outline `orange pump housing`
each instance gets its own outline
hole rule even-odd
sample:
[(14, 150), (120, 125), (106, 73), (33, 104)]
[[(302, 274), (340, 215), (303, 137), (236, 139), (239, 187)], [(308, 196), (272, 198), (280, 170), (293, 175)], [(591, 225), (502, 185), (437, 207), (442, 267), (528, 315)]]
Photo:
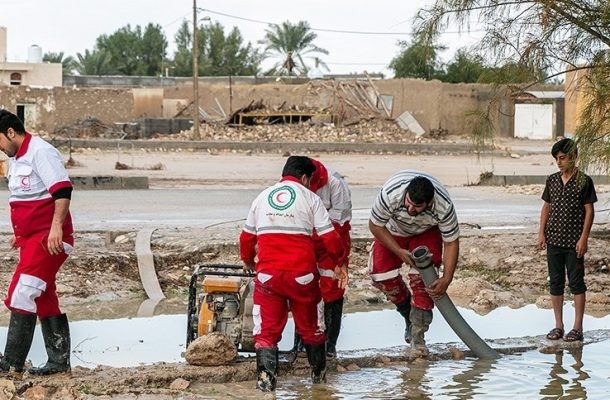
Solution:
[[(202, 302), (206, 302), (208, 295), (223, 293), (239, 293), (241, 282), (240, 278), (230, 277), (206, 276), (203, 281), (202, 284), (204, 296)], [(201, 304), (198, 322), (198, 336), (202, 336), (214, 332), (216, 324), (216, 318), (213, 311), (206, 305)]]

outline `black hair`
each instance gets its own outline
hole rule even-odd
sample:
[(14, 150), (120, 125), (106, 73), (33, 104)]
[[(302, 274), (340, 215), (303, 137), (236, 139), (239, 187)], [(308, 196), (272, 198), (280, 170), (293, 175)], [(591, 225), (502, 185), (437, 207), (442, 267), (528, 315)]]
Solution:
[(435, 191), (433, 184), (430, 180), (422, 176), (417, 176), (411, 180), (406, 190), (412, 203), (416, 204), (429, 203), (433, 199)]
[(304, 175), (310, 178), (316, 169), (316, 168), (312, 161), (309, 157), (305, 156), (290, 156), (287, 160), (282, 172), (282, 177), (288, 176), (292, 176), (300, 179)]
[(6, 110), (2, 109), (0, 112), (0, 133), (7, 134), (9, 128), (12, 128), (15, 132), (17, 134), (21, 135), (25, 135), (25, 129), (22, 121), (14, 114)]
[(572, 139), (568, 138), (563, 139), (558, 141), (553, 145), (551, 152), (552, 156), (557, 160), (557, 153), (561, 152), (570, 156), (575, 159), (578, 153), (576, 143)]

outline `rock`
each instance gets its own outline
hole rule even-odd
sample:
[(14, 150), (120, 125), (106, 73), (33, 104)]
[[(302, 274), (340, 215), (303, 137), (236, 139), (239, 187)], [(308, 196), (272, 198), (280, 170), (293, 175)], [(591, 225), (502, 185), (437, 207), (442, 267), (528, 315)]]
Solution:
[(43, 400), (49, 398), (49, 394), (47, 389), (45, 387), (38, 385), (37, 385), (28, 389), (24, 392), (23, 397), (28, 400)]
[(486, 313), (500, 306), (507, 305), (513, 307), (521, 307), (526, 305), (525, 301), (523, 299), (515, 297), (513, 293), (505, 291), (492, 290), (488, 289), (481, 289), (479, 292), (470, 303), (472, 309), (479, 313)]
[(348, 370), (345, 367), (340, 364), (337, 364), (336, 367), (337, 372), (345, 372)]
[(598, 310), (607, 310), (610, 306), (610, 298), (607, 294), (601, 293), (587, 293), (586, 301), (587, 303), (587, 307), (591, 309)]
[(537, 307), (545, 309), (550, 309), (552, 308), (552, 304), (550, 295), (542, 295), (537, 298), (536, 303), (535, 303)]
[(238, 355), (236, 345), (225, 335), (218, 332), (213, 333), (201, 336), (192, 342), (187, 349), (185, 356), (186, 361), (191, 365), (206, 366), (218, 366), (231, 363)]
[(492, 285), (488, 282), (480, 278), (472, 277), (474, 278), (462, 278), (454, 279), (451, 284), (448, 288), (447, 292), (449, 296), (464, 297), (475, 297), (480, 291), (484, 289), (488, 290), (492, 290)]
[(361, 369), (357, 364), (353, 363), (351, 364), (349, 364), (346, 368), (347, 371), (360, 371)]
[(518, 159), (522, 157), (520, 155), (515, 153), (511, 153), (510, 156), (510, 157), (514, 159)]
[(465, 358), (465, 354), (460, 350), (455, 347), (451, 347), (448, 349), (452, 356), (452, 359), (455, 360), (462, 360)]
[(11, 400), (16, 393), (16, 389), (14, 384), (12, 380), (6, 379), (0, 379), (0, 400)]
[(190, 383), (191, 382), (187, 380), (182, 378), (177, 378), (170, 384), (169, 388), (175, 390), (185, 390), (189, 387)]

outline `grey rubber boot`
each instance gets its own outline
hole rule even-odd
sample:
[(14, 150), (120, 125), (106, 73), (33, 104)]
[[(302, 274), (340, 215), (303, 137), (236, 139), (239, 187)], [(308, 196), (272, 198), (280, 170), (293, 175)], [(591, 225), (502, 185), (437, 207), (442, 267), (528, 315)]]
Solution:
[(70, 359), (71, 349), (71, 344), (69, 324), (66, 314), (61, 314), (57, 316), (41, 319), (41, 324), (42, 332), (48, 357), (48, 361), (44, 366), (31, 368), (28, 372), (33, 375), (47, 375), (59, 373), (66, 373), (71, 371)]
[(344, 299), (340, 298), (338, 300), (324, 304), (324, 311), (326, 330), (326, 357), (333, 358), (336, 356), (336, 345), (341, 327), (342, 312)]
[(397, 311), (402, 315), (405, 320), (405, 324), (406, 324), (405, 328), (404, 337), (406, 343), (411, 343), (412, 334), (411, 329), (412, 331), (410, 316), (411, 311), (410, 296), (407, 300), (400, 304), (396, 305)]
[(419, 349), (426, 350), (425, 343), (425, 332), (427, 332), (432, 321), (433, 315), (432, 310), (424, 310), (416, 307), (412, 307), (410, 313), (411, 328), (412, 338), (411, 344), (413, 349)]
[(316, 384), (319, 383), (326, 383), (326, 348), (325, 344), (313, 345), (305, 344), (307, 354), (309, 363), (311, 367), (311, 371), (312, 383)]
[(275, 348), (260, 348), (256, 350), (257, 374), (257, 389), (258, 389), (264, 392), (271, 392), (275, 390), (277, 377), (278, 363), (278, 350)]
[(32, 314), (23, 314), (11, 312), (6, 344), (4, 354), (0, 360), (0, 371), (14, 373), (18, 375), (22, 375), (24, 368), (25, 361), (31, 347), (34, 332), (36, 324), (36, 315)]

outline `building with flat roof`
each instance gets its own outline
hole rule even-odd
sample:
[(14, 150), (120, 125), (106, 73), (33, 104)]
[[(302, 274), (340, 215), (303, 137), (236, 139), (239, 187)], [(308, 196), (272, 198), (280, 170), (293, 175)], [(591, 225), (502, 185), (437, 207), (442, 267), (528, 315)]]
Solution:
[(28, 53), (28, 58), (27, 62), (12, 62), (7, 59), (7, 27), (0, 27), (0, 86), (8, 85), (43, 86), (62, 86), (62, 63), (43, 63), (42, 58), (42, 50), (40, 46), (34, 45), (30, 46)]

